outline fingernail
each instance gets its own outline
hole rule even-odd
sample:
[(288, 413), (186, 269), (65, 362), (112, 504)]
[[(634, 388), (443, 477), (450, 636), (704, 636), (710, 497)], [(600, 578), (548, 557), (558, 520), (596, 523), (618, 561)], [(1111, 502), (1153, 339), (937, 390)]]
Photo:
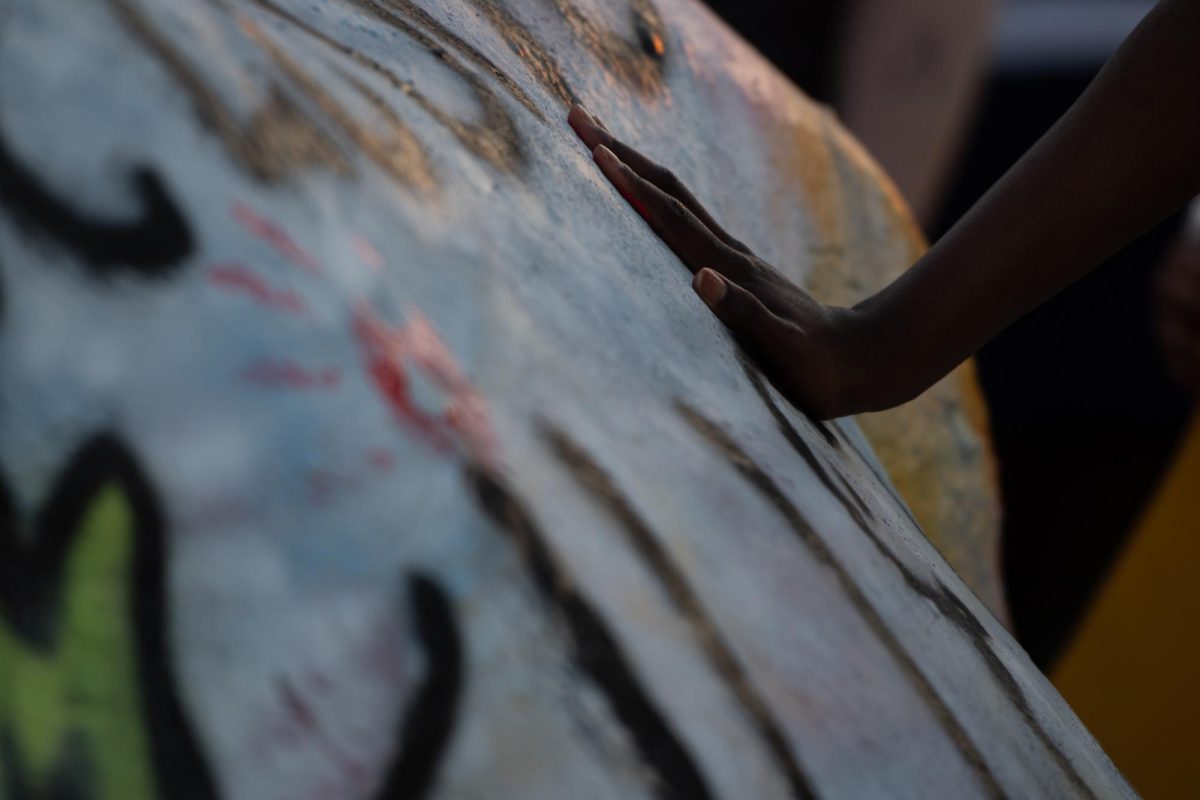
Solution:
[(593, 128), (597, 126), (594, 118), (586, 108), (580, 104), (574, 104), (568, 116), (568, 121), (574, 124), (582, 123)]
[(604, 145), (598, 145), (593, 152), (594, 159), (599, 163), (606, 163), (613, 166), (617, 166), (621, 163), (615, 154), (608, 148)]
[(698, 272), (693, 281), (694, 290), (708, 306), (713, 307), (720, 303), (726, 294), (727, 288), (725, 281), (713, 270), (706, 268)]

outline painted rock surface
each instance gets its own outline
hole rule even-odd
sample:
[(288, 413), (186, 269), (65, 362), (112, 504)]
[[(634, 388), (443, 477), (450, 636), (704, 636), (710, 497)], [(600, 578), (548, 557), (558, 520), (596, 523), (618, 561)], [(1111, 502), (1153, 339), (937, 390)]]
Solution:
[[(911, 258), (918, 245), (896, 200), (836, 126), (689, 0), (442, 0), (7, 0), (0, 12), (0, 792), (7, 798), (657, 798), (1127, 796), (1130, 790), (1060, 698), (931, 546), (898, 500), (853, 422), (816, 427), (766, 385), (688, 289), (685, 271), (602, 179), (562, 120), (575, 96), (640, 145), (669, 159), (741, 237), (818, 290), (860, 292)], [(965, 422), (948, 439), (981, 453)], [(946, 418), (964, 418), (947, 388)]]

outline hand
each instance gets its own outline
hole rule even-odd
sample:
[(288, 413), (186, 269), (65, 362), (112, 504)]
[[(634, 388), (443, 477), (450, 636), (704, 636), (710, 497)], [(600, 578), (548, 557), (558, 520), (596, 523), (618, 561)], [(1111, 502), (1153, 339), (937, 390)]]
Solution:
[(744, 346), (775, 385), (795, 405), (821, 420), (863, 410), (871, 404), (861, 396), (867, 351), (856, 311), (824, 306), (772, 268), (726, 232), (708, 214), (676, 176), (616, 139), (580, 105), (572, 108), (567, 121), (592, 152), (594, 160), (611, 183), (694, 274), (693, 290)]
[(1200, 235), (1190, 235), (1180, 241), (1166, 260), (1157, 282), (1157, 328), (1169, 369), (1175, 378), (1189, 389), (1200, 389)]

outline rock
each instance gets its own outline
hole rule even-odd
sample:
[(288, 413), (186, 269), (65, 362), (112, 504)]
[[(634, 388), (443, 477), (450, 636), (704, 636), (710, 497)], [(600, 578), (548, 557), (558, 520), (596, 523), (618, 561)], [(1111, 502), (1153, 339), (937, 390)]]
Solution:
[[(686, 272), (601, 177), (563, 121), (569, 99), (578, 98), (647, 152), (663, 154), (745, 241), (819, 291), (861, 293), (904, 266), (920, 247), (895, 195), (825, 111), (813, 106), (691, 0), (602, 4), (589, 0), (325, 0), (10, 0), (0, 23), (0, 783), (7, 796), (138, 798), (570, 798), (1128, 796), (1128, 787), (1046, 680), (922, 535), (851, 420), (818, 426), (783, 402), (688, 291)], [(952, 420), (916, 482), (953, 488), (953, 513), (990, 503), (980, 440), (970, 433), (953, 387), (923, 417)]]

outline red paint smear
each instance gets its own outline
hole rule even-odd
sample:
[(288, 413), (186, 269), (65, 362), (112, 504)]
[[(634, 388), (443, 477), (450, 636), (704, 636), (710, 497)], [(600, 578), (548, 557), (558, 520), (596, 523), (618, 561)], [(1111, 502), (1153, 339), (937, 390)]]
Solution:
[(333, 367), (315, 370), (305, 368), (292, 362), (282, 361), (262, 361), (254, 364), (243, 371), (242, 376), (245, 380), (270, 387), (296, 390), (319, 389), (333, 389), (341, 384), (341, 371)]
[[(467, 378), (431, 323), (417, 309), (410, 313), (407, 325), (396, 329), (383, 321), (365, 304), (356, 309), (354, 324), (355, 333), (365, 353), (367, 369), (380, 393), (398, 418), (422, 431), (438, 449), (448, 449), (456, 440), (475, 461), (487, 466), (496, 466), (498, 443), (490, 424), (485, 400)], [(416, 406), (409, 393), (408, 367), (418, 370), (449, 396), (446, 411), (440, 416), (428, 414)]]
[(651, 216), (648, 208), (642, 200), (628, 192), (621, 190), (620, 192), (624, 198), (647, 223), (651, 223)]
[(367, 370), (380, 394), (398, 419), (417, 428), (440, 450), (448, 449), (451, 443), (445, 432), (439, 427), (437, 419), (421, 410), (412, 399), (409, 393), (409, 381), (403, 362), (403, 354), (397, 354), (393, 335), (389, 328), (375, 317), (369, 309), (361, 306), (356, 311), (354, 323), (355, 333), (365, 353)]
[(209, 282), (216, 287), (245, 294), (264, 306), (299, 315), (307, 314), (307, 307), (302, 297), (295, 291), (283, 289), (274, 289), (264, 280), (243, 266), (234, 264), (218, 264), (211, 268), (209, 274)]
[(290, 262), (314, 274), (320, 274), (322, 270), (318, 262), (296, 243), (291, 238), (280, 226), (262, 216), (247, 205), (239, 201), (235, 201), (232, 208), (233, 215), (249, 232), (265, 241)]

